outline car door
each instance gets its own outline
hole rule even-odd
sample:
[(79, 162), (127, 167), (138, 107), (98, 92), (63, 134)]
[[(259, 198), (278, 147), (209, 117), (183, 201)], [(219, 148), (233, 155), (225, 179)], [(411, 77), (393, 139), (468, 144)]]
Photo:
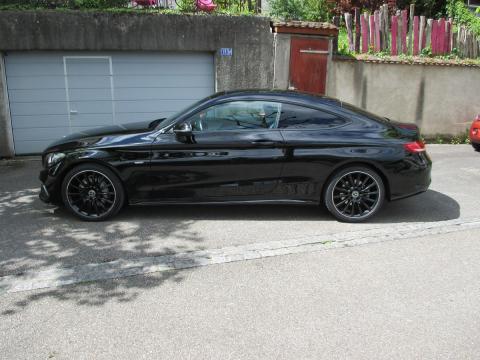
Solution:
[(205, 202), (259, 200), (268, 198), (274, 191), (281, 173), (283, 154), (283, 139), (277, 127), (280, 115), (280, 104), (266, 101), (230, 101), (211, 106), (196, 113), (187, 119), (182, 121), (191, 125), (193, 131), (188, 135), (179, 134), (172, 130), (157, 137), (152, 148), (151, 174), (152, 184), (152, 199), (156, 202), (179, 202), (198, 201)]
[[(306, 106), (291, 104), (282, 104), (281, 116), (279, 122), (279, 128), (285, 141), (286, 151), (285, 163), (277, 190), (278, 193), (283, 193), (288, 199), (306, 201), (319, 201), (321, 188), (324, 182), (330, 174), (333, 167), (342, 160), (337, 154), (342, 153), (335, 149), (342, 148), (343, 144), (348, 143), (348, 133), (336, 130), (349, 123), (349, 120), (331, 111), (311, 108)], [(345, 152), (345, 158), (351, 155)]]

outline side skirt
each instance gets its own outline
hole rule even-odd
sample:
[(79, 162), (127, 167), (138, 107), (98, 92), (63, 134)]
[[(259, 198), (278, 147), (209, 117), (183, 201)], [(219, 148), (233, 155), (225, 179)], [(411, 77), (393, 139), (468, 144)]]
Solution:
[(251, 200), (221, 201), (193, 201), (170, 201), (148, 202), (140, 202), (130, 203), (130, 205), (135, 206), (147, 206), (170, 205), (265, 205), (269, 204), (288, 205), (319, 205), (319, 202), (314, 201), (294, 200)]

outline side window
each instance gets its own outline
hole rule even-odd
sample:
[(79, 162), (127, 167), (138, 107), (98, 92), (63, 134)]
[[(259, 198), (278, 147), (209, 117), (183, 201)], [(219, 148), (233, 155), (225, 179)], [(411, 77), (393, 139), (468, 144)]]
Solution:
[(277, 128), (280, 116), (282, 104), (278, 103), (261, 101), (234, 101), (213, 106), (197, 113), (189, 120), (194, 131), (213, 131), (232, 130), (259, 129)]
[(306, 107), (288, 104), (282, 104), (282, 110), (278, 128), (289, 129), (324, 129), (342, 125), (346, 123), (344, 119), (334, 114)]

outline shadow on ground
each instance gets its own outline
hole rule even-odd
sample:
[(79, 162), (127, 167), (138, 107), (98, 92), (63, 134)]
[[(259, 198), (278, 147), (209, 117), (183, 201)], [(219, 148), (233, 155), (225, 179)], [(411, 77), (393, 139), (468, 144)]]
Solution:
[[(202, 250), (202, 236), (189, 228), (195, 221), (186, 217), (159, 222), (151, 221), (146, 229), (135, 218), (124, 222), (121, 218), (101, 223), (90, 223), (78, 221), (63, 210), (47, 206), (38, 200), (38, 175), (39, 162), (30, 162), (26, 165), (22, 163), (0, 164), (0, 276), (16, 275), (35, 268), (46, 268), (67, 267), (94, 262), (106, 262), (117, 259), (135, 259), (183, 251), (181, 245), (171, 248), (158, 243), (158, 238), (173, 237), (185, 244), (190, 244), (188, 250)], [(111, 301), (125, 302), (134, 300), (145, 288), (159, 286), (166, 281), (180, 282), (183, 278), (181, 272), (170, 271), (145, 275), (149, 281), (139, 281), (132, 276), (112, 281), (99, 281), (93, 286), (88, 283), (32, 293), (26, 293), (12, 308), (0, 309), (0, 315), (11, 315), (27, 307), (30, 303), (47, 298), (54, 298), (88, 306), (99, 306)]]
[[(191, 221), (208, 220), (233, 220), (284, 221), (313, 221), (317, 220), (324, 221), (336, 221), (323, 206), (301, 205), (197, 205), (193, 206), (181, 205), (169, 205), (167, 206), (153, 206), (149, 207), (133, 206), (125, 208), (116, 219), (123, 220), (131, 220), (137, 218), (154, 220), (159, 218), (163, 221), (180, 222), (187, 218)], [(379, 214), (368, 222), (370, 223), (430, 222), (451, 220), (460, 217), (460, 205), (452, 198), (437, 191), (429, 190), (424, 193), (413, 197), (386, 203)]]
[[(68, 267), (95, 262), (106, 262), (118, 259), (136, 259), (167, 254), (204, 249), (204, 236), (192, 227), (198, 221), (206, 220), (253, 221), (335, 221), (325, 209), (314, 206), (181, 206), (127, 207), (114, 220), (98, 223), (88, 223), (78, 220), (61, 208), (49, 207), (38, 200), (38, 184), (36, 177), (39, 164), (0, 166), (0, 276), (20, 274), (33, 268)], [(133, 277), (120, 278), (113, 281), (99, 281), (94, 285), (87, 283), (27, 294), (10, 309), (0, 309), (0, 315), (10, 315), (27, 307), (30, 303), (49, 297), (88, 306), (99, 306), (111, 301), (133, 301), (145, 288), (159, 286), (166, 281), (182, 282), (182, 272), (169, 271), (155, 274), (147, 274), (143, 280)], [(384, 210), (369, 223), (429, 222), (450, 220), (460, 217), (460, 206), (454, 199), (436, 191), (430, 190), (418, 196), (386, 204)], [(157, 241), (163, 238), (177, 239), (174, 246), (165, 246)]]

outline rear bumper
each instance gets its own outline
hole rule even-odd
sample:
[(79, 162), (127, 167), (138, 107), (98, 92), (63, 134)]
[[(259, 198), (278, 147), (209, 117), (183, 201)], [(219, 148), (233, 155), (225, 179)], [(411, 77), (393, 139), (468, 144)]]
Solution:
[(413, 154), (405, 158), (395, 173), (391, 178), (395, 179), (390, 181), (390, 200), (397, 200), (409, 197), (427, 191), (431, 183), (431, 174), (432, 164), (431, 160), (426, 152), (423, 153)]

